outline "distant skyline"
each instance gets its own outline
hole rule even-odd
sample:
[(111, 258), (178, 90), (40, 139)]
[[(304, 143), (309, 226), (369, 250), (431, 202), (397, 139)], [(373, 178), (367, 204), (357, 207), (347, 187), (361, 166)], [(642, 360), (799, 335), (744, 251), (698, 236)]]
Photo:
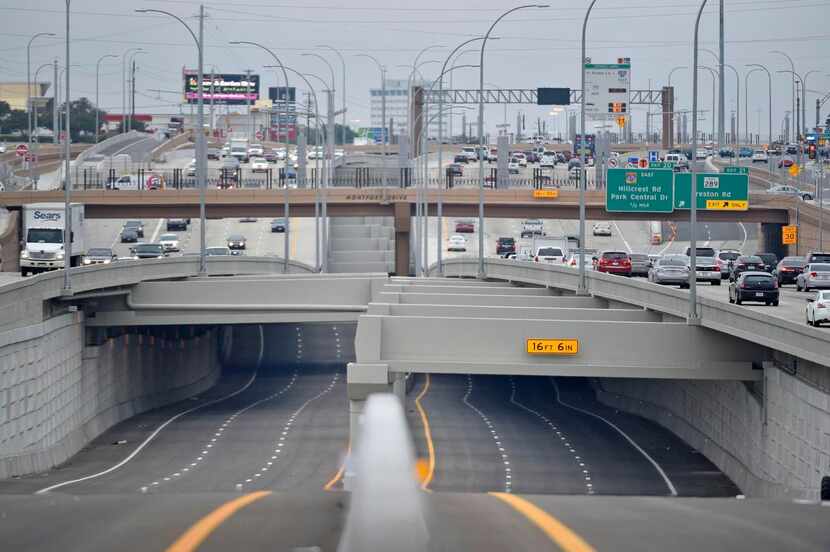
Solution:
[[(330, 70), (320, 61), (299, 54), (314, 51), (328, 58), (336, 72), (338, 109), (341, 102), (341, 61), (331, 52), (314, 47), (324, 43), (343, 51), (347, 66), (347, 120), (353, 127), (370, 126), (369, 89), (379, 87), (379, 73), (372, 61), (352, 55), (369, 52), (388, 67), (387, 77), (405, 79), (408, 71), (396, 65), (411, 64), (420, 49), (436, 43), (447, 47), (430, 51), (422, 59), (443, 60), (455, 44), (484, 33), (498, 15), (521, 2), (478, 0), (472, 9), (469, 2), (426, 0), (417, 4), (396, 0), (360, 0), (358, 4), (320, 0), (310, 3), (285, 0), (229, 0), (207, 3), (205, 68), (230, 73), (251, 69), (262, 76), (262, 91), (282, 83), (273, 70), (262, 68), (273, 63), (265, 53), (249, 47), (228, 45), (229, 40), (254, 40), (273, 48), (286, 65), (327, 78)], [(196, 67), (196, 47), (182, 26), (171, 18), (133, 13), (136, 8), (159, 8), (178, 14), (195, 27), (199, 2), (188, 0), (72, 0), (72, 63), (81, 66), (72, 70), (71, 97), (95, 97), (95, 63), (102, 54), (121, 54), (128, 48), (143, 47), (148, 53), (137, 57), (137, 112), (177, 112), (182, 94), (154, 93), (151, 89), (182, 92), (182, 67)], [(830, 92), (830, 62), (825, 54), (830, 48), (830, 0), (731, 0), (726, 2), (726, 60), (741, 72), (741, 128), (744, 124), (744, 77), (747, 63), (764, 63), (772, 71), (790, 69), (785, 57), (768, 52), (782, 49), (792, 57), (799, 74), (815, 71), (807, 80), (807, 123), (815, 124), (815, 99)], [(597, 62), (612, 62), (619, 57), (632, 58), (632, 88), (662, 87), (672, 67), (691, 65), (691, 38), (697, 1), (661, 0), (652, 2), (599, 0), (589, 22), (588, 56)], [(503, 20), (493, 33), (501, 39), (487, 44), (485, 81), (506, 88), (534, 88), (541, 86), (579, 87), (579, 35), (587, 1), (552, 1), (549, 9), (520, 11)], [(32, 70), (56, 58), (63, 63), (64, 0), (31, 0), (25, 4), (5, 0), (0, 3), (0, 81), (25, 81), (26, 43), (35, 32), (55, 32), (56, 38), (39, 38), (32, 46)], [(121, 112), (121, 62), (110, 58), (102, 63), (101, 108), (111, 112)], [(757, 132), (757, 109), (762, 108), (761, 135), (767, 135), (767, 76), (756, 72), (750, 79), (749, 109), (750, 130)], [(791, 105), (790, 76), (774, 73), (774, 134)], [(717, 0), (710, 0), (701, 27), (702, 47), (717, 51)], [(528, 127), (542, 116), (550, 126), (561, 125), (542, 107), (509, 105), (506, 122), (514, 124), (518, 110), (525, 113)], [(679, 70), (672, 77), (679, 109), (690, 107), (691, 83), (689, 70)], [(485, 113), (486, 131), (494, 133), (505, 117), (503, 106), (489, 106)], [(454, 87), (477, 88), (478, 70), (461, 70), (454, 75)], [(699, 102), (702, 110), (711, 110), (711, 76), (702, 71)], [(726, 72), (726, 129), (735, 104), (734, 73)], [(644, 108), (634, 108), (634, 132), (645, 131)], [(427, 78), (435, 78), (439, 63), (424, 66)], [(714, 56), (701, 52), (700, 63), (715, 66)], [(463, 63), (478, 63), (478, 52), (462, 56)]]

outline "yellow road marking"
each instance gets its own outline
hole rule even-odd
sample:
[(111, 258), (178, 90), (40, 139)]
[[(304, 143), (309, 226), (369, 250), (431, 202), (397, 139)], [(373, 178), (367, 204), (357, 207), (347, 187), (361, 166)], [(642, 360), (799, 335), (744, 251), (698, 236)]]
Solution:
[(241, 509), (271, 494), (271, 491), (258, 491), (241, 496), (225, 503), (220, 506), (194, 524), (169, 547), (165, 552), (190, 552), (194, 551), (223, 523)]
[(426, 412), (421, 404), (421, 399), (425, 396), (429, 389), (430, 385), (430, 374), (426, 374), (426, 379), (424, 387), (415, 400), (415, 404), (419, 412), (424, 430), (425, 437), (427, 444), (429, 458), (429, 462), (427, 472), (421, 484), (421, 489), (426, 491), (434, 476), (435, 464), (435, 450), (428, 418)]
[(516, 495), (498, 492), (487, 493), (504, 502), (520, 513), (540, 529), (545, 535), (565, 552), (595, 552), (595, 549), (564, 524), (534, 504)]
[(351, 452), (351, 442), (349, 441), (347, 448), (346, 455), (343, 460), (338, 470), (331, 480), (324, 485), (323, 490), (330, 491), (335, 486), (342, 477), (344, 473), (345, 469), (346, 462)]

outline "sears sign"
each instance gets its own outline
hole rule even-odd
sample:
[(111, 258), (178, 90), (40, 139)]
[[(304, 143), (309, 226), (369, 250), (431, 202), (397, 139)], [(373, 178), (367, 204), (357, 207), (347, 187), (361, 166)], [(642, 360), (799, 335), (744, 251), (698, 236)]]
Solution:
[(62, 213), (54, 211), (45, 211), (35, 210), (33, 213), (33, 219), (37, 221), (41, 221), (56, 222), (62, 220)]

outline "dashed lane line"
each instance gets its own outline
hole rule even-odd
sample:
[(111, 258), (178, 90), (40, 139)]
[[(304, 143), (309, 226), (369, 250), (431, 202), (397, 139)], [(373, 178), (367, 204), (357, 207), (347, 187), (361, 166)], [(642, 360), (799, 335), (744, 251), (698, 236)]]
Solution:
[(597, 414), (572, 405), (562, 401), (560, 392), (556, 380), (551, 378), (550, 381), (554, 388), (556, 401), (561, 405), (565, 407), (592, 417), (602, 421), (616, 431), (650, 462), (664, 481), (669, 491), (672, 496), (679, 496), (674, 485), (660, 465), (628, 435), (623, 430), (613, 423), (605, 418)]
[(584, 459), (578, 454), (573, 444), (555, 423), (543, 414), (523, 404), (516, 399), (517, 391), (516, 383), (514, 378), (510, 376), (511, 389), (510, 402), (519, 408), (535, 416), (555, 434), (564, 448), (571, 454), (581, 473), (587, 494), (594, 494), (595, 490), (593, 487), (592, 476), (590, 471)]
[(243, 392), (251, 386), (256, 378), (263, 358), (264, 350), (264, 333), (262, 325), (259, 325), (260, 345), (258, 358), (256, 368), (251, 377), (244, 385), (232, 393), (185, 410), (173, 416), (164, 422), (158, 427), (125, 458), (116, 464), (107, 469), (100, 472), (76, 479), (63, 482), (38, 490), (33, 494), (44, 494), (62, 487), (94, 479), (113, 472), (125, 465), (138, 455), (159, 433), (176, 420), (186, 415), (211, 405), (216, 404), (231, 398)]
[(484, 422), (490, 432), (501, 457), (503, 465), (505, 481), (504, 484), (504, 492), (508, 493), (512, 492), (512, 468), (510, 462), (509, 456), (494, 426), (487, 416), (479, 409), (469, 401), (471, 395), (473, 390), (473, 380), (472, 375), (467, 374), (467, 386), (465, 394), (462, 399), (462, 402), (476, 413)]

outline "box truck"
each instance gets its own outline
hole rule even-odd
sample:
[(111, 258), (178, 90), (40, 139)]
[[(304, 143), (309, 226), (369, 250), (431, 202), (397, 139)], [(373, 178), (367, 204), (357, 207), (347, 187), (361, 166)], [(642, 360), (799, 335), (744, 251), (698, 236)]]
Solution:
[[(37, 203), (23, 206), (22, 241), (22, 249), (20, 255), (20, 268), (23, 275), (65, 268), (67, 260), (64, 249), (65, 207), (63, 203)], [(83, 204), (73, 203), (70, 205), (71, 215), (71, 253), (70, 266), (78, 266), (82, 257), (85, 253), (84, 232), (85, 220)]]

